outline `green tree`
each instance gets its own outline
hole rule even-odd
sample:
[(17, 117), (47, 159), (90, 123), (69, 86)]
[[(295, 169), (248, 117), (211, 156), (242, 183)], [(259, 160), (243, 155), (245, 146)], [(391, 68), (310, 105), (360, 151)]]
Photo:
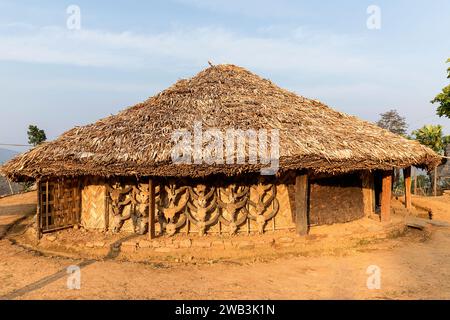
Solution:
[(34, 125), (30, 125), (27, 132), (28, 136), (28, 143), (34, 146), (36, 146), (47, 140), (47, 138), (44, 130), (39, 129), (38, 127)]
[(450, 135), (446, 135), (448, 136), (444, 136), (443, 139), (444, 148), (445, 150), (446, 146), (450, 144)]
[[(450, 84), (442, 89), (442, 92), (437, 95), (437, 96), (430, 102), (434, 104), (436, 103), (440, 105), (437, 108), (437, 113), (440, 117), (445, 116), (449, 118), (450, 118)], [(447, 70), (448, 74), (447, 78), (450, 79), (450, 66)], [(450, 61), (450, 57), (447, 61), (448, 64)]]
[(418, 141), (422, 144), (432, 149), (436, 152), (442, 154), (444, 150), (446, 137), (443, 136), (442, 129), (442, 125), (426, 125), (421, 128), (412, 132), (414, 139)]
[(380, 119), (377, 123), (378, 126), (382, 128), (390, 131), (396, 134), (403, 135), (401, 136), (406, 136), (408, 126), (404, 117), (401, 117), (397, 111), (395, 110), (391, 110), (384, 113), (380, 114), (381, 118)]

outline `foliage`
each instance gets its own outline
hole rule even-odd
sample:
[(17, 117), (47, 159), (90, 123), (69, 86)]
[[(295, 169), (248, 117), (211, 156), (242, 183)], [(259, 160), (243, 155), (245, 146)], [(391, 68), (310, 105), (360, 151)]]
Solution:
[(381, 118), (380, 119), (377, 123), (378, 126), (382, 128), (390, 131), (396, 134), (397, 134), (401, 135), (405, 137), (408, 126), (404, 117), (401, 117), (396, 110), (390, 110), (390, 111), (380, 114)]
[(39, 129), (38, 127), (34, 125), (30, 125), (27, 132), (28, 136), (28, 143), (34, 146), (36, 146), (47, 140), (47, 138), (44, 130)]
[(421, 128), (412, 132), (415, 140), (428, 147), (432, 149), (436, 152), (442, 154), (445, 146), (444, 141), (448, 137), (444, 138), (442, 131), (442, 125), (426, 125)]
[[(450, 118), (450, 84), (442, 89), (442, 92), (437, 95), (437, 96), (430, 102), (434, 104), (436, 103), (440, 105), (437, 108), (437, 113), (440, 117), (444, 116)], [(447, 70), (448, 74), (447, 78), (450, 79), (450, 66)], [(447, 61), (448, 64), (450, 61), (450, 57)]]

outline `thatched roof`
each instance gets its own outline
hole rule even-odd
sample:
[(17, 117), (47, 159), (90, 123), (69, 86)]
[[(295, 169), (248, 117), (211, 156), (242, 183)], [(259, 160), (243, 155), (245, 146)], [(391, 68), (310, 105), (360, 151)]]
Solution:
[(428, 148), (382, 129), (373, 124), (334, 110), (319, 102), (302, 97), (280, 88), (271, 82), (235, 65), (221, 65), (207, 68), (191, 79), (181, 81), (144, 102), (90, 125), (75, 128), (65, 133), (56, 140), (39, 146), (7, 163), (1, 170), (9, 177), (15, 179), (39, 178), (53, 176), (76, 176), (80, 175), (113, 176), (184, 176), (199, 177), (215, 174), (235, 175), (243, 173), (260, 171), (259, 165), (181, 165), (172, 163), (171, 152), (173, 145), (171, 138), (174, 129), (192, 129), (194, 121), (202, 121), (204, 131), (209, 128), (230, 129), (280, 129), (280, 170), (307, 169), (318, 172), (344, 172), (365, 169), (389, 169), (414, 165), (431, 168), (440, 161), (440, 157)]

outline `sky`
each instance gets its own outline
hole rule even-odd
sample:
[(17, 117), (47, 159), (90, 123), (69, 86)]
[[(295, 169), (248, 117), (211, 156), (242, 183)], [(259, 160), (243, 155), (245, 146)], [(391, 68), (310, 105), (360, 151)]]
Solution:
[[(10, 1), (0, 0), (0, 144), (27, 144), (27, 126), (34, 124), (45, 130), (49, 139), (54, 139), (72, 127), (89, 124), (145, 100), (182, 78), (189, 78), (208, 66), (208, 62), (237, 64), (273, 81), (280, 86), (307, 97), (317, 99), (340, 111), (374, 122), (378, 120), (380, 113), (394, 109), (407, 119), (410, 131), (427, 124), (442, 124), (445, 134), (450, 134), (450, 119), (436, 116), (436, 106), (429, 102), (448, 82), (445, 62), (450, 56), (450, 0), (418, 1), (389, 0), (305, 1), (232, 0), (110, 1), (49, 1)], [(78, 7), (80, 20), (70, 9), (72, 5)], [(7, 147), (22, 152), (25, 147)], [(374, 5), (379, 11), (371, 11)]]

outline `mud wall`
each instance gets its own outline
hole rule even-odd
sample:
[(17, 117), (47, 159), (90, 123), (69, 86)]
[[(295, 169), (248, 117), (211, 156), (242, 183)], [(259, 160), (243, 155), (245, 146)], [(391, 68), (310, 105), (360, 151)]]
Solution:
[[(156, 183), (156, 199), (155, 211), (158, 217), (155, 227), (157, 234), (230, 234), (245, 233), (249, 234), (262, 233), (279, 230), (295, 229), (295, 200), (294, 187), (289, 179), (280, 179), (267, 182), (237, 182), (199, 181), (161, 180)], [(148, 183), (133, 181), (114, 182), (88, 179), (83, 182), (81, 223), (87, 229), (106, 229), (125, 232), (145, 233), (148, 229)], [(313, 177), (310, 181), (310, 203), (309, 222), (312, 226), (352, 221), (364, 217), (364, 203), (361, 178), (358, 173), (333, 177)]]
[(309, 221), (310, 225), (322, 225), (338, 223), (344, 223), (364, 217), (364, 203), (362, 185), (362, 181), (359, 174), (348, 174), (334, 177), (328, 177), (312, 179), (310, 186), (310, 210)]

